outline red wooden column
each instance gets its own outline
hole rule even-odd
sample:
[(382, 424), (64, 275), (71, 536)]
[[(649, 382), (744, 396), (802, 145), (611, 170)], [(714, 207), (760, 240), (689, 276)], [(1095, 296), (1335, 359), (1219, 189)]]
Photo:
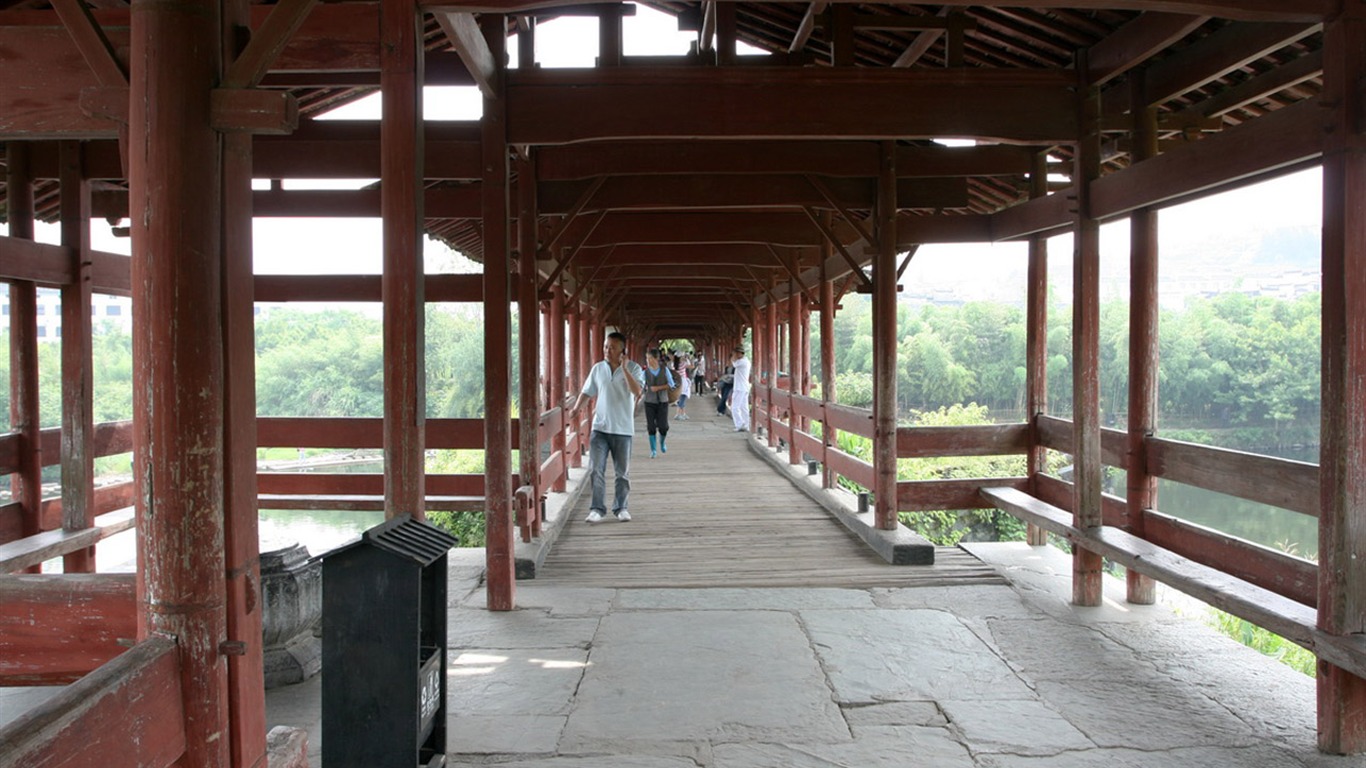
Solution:
[[(69, 531), (82, 530), (94, 526), (94, 435), (91, 319), (92, 285), (89, 229), (90, 209), (90, 188), (83, 172), (80, 143), (65, 140), (60, 146), (61, 220), (61, 243), (71, 250), (72, 281), (61, 287), (62, 339), (61, 344), (62, 396), (61, 467), (62, 501), (62, 529)], [(94, 546), (63, 556), (63, 571), (69, 573), (90, 573), (95, 571)]]
[(265, 758), (266, 729), (262, 635), (256, 461), (254, 290), (252, 243), (251, 134), (231, 133), (224, 135), (223, 180), (223, 312), (225, 380), (225, 532), (227, 616), (228, 641), (241, 643), (243, 653), (228, 657), (229, 718), (232, 766), (261, 766)]
[(482, 30), (499, 69), (495, 97), (485, 97), (481, 127), (483, 175), (481, 188), (484, 244), (485, 402), (485, 476), (487, 603), (490, 610), (505, 611), (515, 608), (515, 568), (512, 511), (511, 419), (509, 389), (511, 332), (510, 309), (510, 207), (508, 183), (508, 147), (506, 139), (506, 104), (502, 66), (506, 49), (506, 25), (502, 15), (490, 15)]
[[(791, 432), (795, 432), (800, 426), (796, 412), (795, 398), (802, 393), (803, 367), (801, 360), (803, 346), (801, 342), (802, 334), (802, 322), (801, 318), (802, 304), (801, 284), (793, 277), (789, 283), (789, 321), (788, 325), (789, 377), (789, 391), (793, 403), (789, 415), (789, 424)], [(788, 457), (790, 465), (801, 463), (801, 452), (797, 446), (794, 434), (789, 434)]]
[[(1158, 212), (1151, 208), (1141, 208), (1130, 214), (1130, 280), (1129, 409), (1127, 437), (1126, 530), (1139, 537), (1144, 536), (1144, 510), (1156, 506), (1157, 478), (1149, 473), (1147, 465), (1146, 439), (1156, 432), (1158, 400), (1158, 268)], [(1132, 160), (1139, 163), (1158, 154), (1156, 109), (1148, 105), (1143, 71), (1132, 73), (1130, 80), (1131, 112), (1134, 126)], [(1127, 602), (1147, 605), (1156, 602), (1156, 586), (1154, 579), (1127, 568), (1126, 575)]]
[[(565, 344), (564, 295), (560, 287), (554, 286), (552, 290), (549, 315), (551, 332), (548, 337), (547, 343), (549, 347), (549, 363), (547, 374), (550, 384), (550, 393), (547, 406), (552, 408), (561, 406), (565, 400), (566, 390)], [(568, 466), (566, 463), (554, 478), (551, 488), (554, 492), (563, 492), (567, 489)], [(551, 451), (564, 453), (565, 445), (565, 431), (561, 427), (552, 437)]]
[(158, 633), (177, 639), (186, 747), (180, 766), (221, 766), (229, 762), (227, 693), (224, 527), (224, 428), (221, 245), (222, 184), (220, 162), (222, 143), (211, 125), (210, 96), (220, 69), (220, 5), (212, 0), (135, 0), (131, 12), (129, 197), (132, 226), (131, 280), (134, 314), (134, 450), (139, 559), (140, 639)]
[[(539, 500), (544, 491), (540, 486), (538, 425), (541, 411), (541, 387), (539, 379), (540, 347), (540, 320), (539, 277), (536, 265), (537, 249), (535, 164), (531, 158), (519, 155), (514, 163), (517, 174), (517, 225), (518, 261), (517, 276), (518, 338), (519, 468), (521, 485), (532, 487), (532, 498)], [(547, 367), (547, 387), (549, 383), (549, 371)]]
[(766, 377), (764, 419), (768, 444), (771, 449), (777, 447), (777, 436), (773, 427), (775, 409), (772, 395), (778, 390), (778, 373), (780, 365), (780, 342), (778, 306), (774, 298), (778, 279), (774, 276), (770, 278), (765, 317), (764, 365)]
[[(1037, 495), (1037, 478), (1044, 472), (1046, 451), (1039, 439), (1038, 418), (1047, 413), (1047, 365), (1048, 311), (1047, 300), (1048, 284), (1047, 237), (1037, 233), (1028, 239), (1028, 252), (1026, 318), (1026, 407), (1029, 425), (1029, 444), (1027, 452), (1027, 473), (1032, 491)], [(1030, 177), (1030, 198), (1044, 197), (1047, 193), (1047, 152), (1040, 152), (1033, 156)], [(1046, 531), (1032, 523), (1027, 525), (1027, 540), (1030, 545), (1043, 546), (1048, 544)]]
[(891, 142), (881, 142), (880, 165), (876, 213), (878, 242), (873, 265), (873, 343), (874, 399), (873, 406), (874, 432), (873, 449), (875, 510), (876, 528), (893, 531), (898, 525), (896, 483), (896, 433), (897, 425), (896, 402), (896, 319), (897, 274), (896, 253), (897, 238), (896, 215), (896, 162), (895, 145)]
[[(569, 395), (577, 395), (587, 371), (583, 366), (586, 326), (583, 320), (583, 305), (576, 299), (569, 311), (568, 365), (569, 369), (567, 387)], [(582, 466), (581, 452), (575, 445), (569, 466), (577, 468)], [(575, 417), (574, 431), (577, 436), (579, 418)], [(565, 405), (565, 400), (561, 399), (559, 405)], [(566, 418), (572, 417), (566, 413)]]
[[(1322, 342), (1321, 512), (1319, 522), (1318, 628), (1335, 635), (1366, 633), (1366, 562), (1359, 554), (1366, 550), (1366, 468), (1361, 460), (1366, 453), (1366, 145), (1360, 120), (1363, 104), (1359, 81), (1366, 68), (1366, 13), (1360, 3), (1349, 3), (1324, 26), (1324, 81), (1325, 131), (1323, 165)], [(1366, 750), (1366, 681), (1321, 660), (1318, 664), (1318, 747), (1328, 753), (1358, 753)]]
[(752, 382), (748, 389), (751, 402), (749, 431), (757, 433), (758, 427), (757, 389), (764, 384), (760, 379), (764, 362), (766, 358), (769, 337), (766, 322), (767, 313), (757, 306), (757, 293), (756, 300), (752, 305), (751, 318), (751, 347), (750, 354)]
[[(36, 285), (28, 280), (9, 283), (10, 309), (9, 353), (10, 357), (10, 426), (20, 437), (20, 453), (16, 460), (18, 471), (11, 475), (11, 495), (20, 504), (21, 534), (24, 538), (41, 532), (41, 433), (39, 388)], [(9, 236), (32, 241), (34, 233), (34, 199), (29, 159), (29, 144), (10, 141), (7, 145), (7, 191)], [(41, 572), (41, 565), (25, 569), (33, 573)]]
[[(1073, 280), (1073, 330), (1074, 472), (1073, 505), (1074, 524), (1082, 529), (1101, 526), (1102, 480), (1099, 404), (1099, 224), (1090, 214), (1090, 183), (1099, 177), (1100, 159), (1099, 90), (1083, 84), (1079, 101), (1081, 135), (1077, 150), (1074, 184), (1078, 197), (1078, 215), (1075, 229)], [(1084, 606), (1098, 606), (1102, 598), (1102, 557), (1077, 546), (1073, 556), (1073, 603)], [(1084, 59), (1078, 67), (1079, 72), (1085, 72)]]
[(407, 513), (418, 519), (425, 519), (425, 412), (423, 220), (422, 33), (420, 26), (421, 15), (414, 0), (380, 0), (382, 122), (381, 127), (381, 211), (384, 248), (382, 286), (384, 334), (384, 434), (386, 519)]
[[(827, 406), (836, 403), (834, 332), (833, 328), (835, 304), (834, 284), (829, 275), (827, 263), (829, 246), (824, 246), (821, 252), (821, 285), (820, 328), (822, 380), (821, 384), (823, 405)], [(826, 451), (836, 446), (837, 433), (827, 420), (822, 423), (823, 444)], [(829, 465), (827, 455), (822, 455), (822, 487), (831, 489), (835, 484), (835, 476)]]

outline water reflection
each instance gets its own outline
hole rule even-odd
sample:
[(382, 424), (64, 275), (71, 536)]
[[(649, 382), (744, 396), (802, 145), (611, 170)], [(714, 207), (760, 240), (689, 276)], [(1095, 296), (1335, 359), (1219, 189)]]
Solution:
[(1293, 511), (1254, 502), (1192, 486), (1160, 479), (1156, 506), (1161, 512), (1272, 548), (1310, 559), (1317, 559), (1318, 535), (1316, 519)]
[(295, 543), (304, 545), (312, 556), (317, 556), (357, 537), (366, 530), (384, 521), (384, 513), (380, 511), (341, 511), (261, 510), (259, 514), (259, 539), (261, 552), (284, 548)]

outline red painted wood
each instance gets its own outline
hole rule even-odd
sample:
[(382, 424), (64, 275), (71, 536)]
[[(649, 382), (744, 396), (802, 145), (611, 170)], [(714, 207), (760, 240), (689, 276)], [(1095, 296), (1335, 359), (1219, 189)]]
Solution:
[(1144, 538), (1166, 549), (1309, 606), (1317, 605), (1318, 568), (1314, 563), (1149, 509), (1144, 511)]
[[(546, 404), (550, 409), (558, 411), (559, 406), (565, 399), (566, 391), (564, 292), (557, 286), (552, 289), (552, 297), (550, 305), (550, 333), (547, 340), (549, 348), (549, 363), (547, 376), (550, 382), (550, 393)], [(566, 448), (564, 428), (562, 414), (557, 414), (557, 426), (552, 431), (550, 452), (563, 454)], [(567, 490), (568, 468), (562, 461), (560, 472), (554, 476), (551, 482), (550, 490), (562, 493)]]
[[(516, 201), (517, 252), (516, 307), (518, 323), (518, 423), (528, 424), (537, 422), (542, 411), (540, 377), (549, 375), (548, 365), (543, 373), (540, 364), (542, 327), (538, 290), (540, 277), (536, 269), (537, 241), (537, 203), (533, 161), (519, 154), (513, 165), (517, 176)], [(543, 491), (539, 473), (540, 454), (537, 430), (525, 429), (520, 431), (518, 443), (520, 474), (531, 487), (532, 500), (539, 499)], [(529, 522), (526, 534), (531, 533)]]
[[(257, 421), (258, 445), (265, 447), (335, 448), (366, 448), (373, 449), (382, 447), (382, 419), (360, 418), (285, 417), (259, 417)], [(476, 419), (431, 419), (426, 421), (427, 447), (439, 449), (479, 449), (483, 447), (483, 421)], [(514, 435), (519, 430), (514, 422)]]
[[(1047, 412), (1047, 382), (1048, 278), (1047, 239), (1041, 235), (1034, 235), (1028, 239), (1028, 259), (1026, 293), (1026, 396), (1026, 411), (1029, 429), (1026, 457), (1026, 473), (1031, 479), (1030, 493), (1037, 493), (1035, 479), (1044, 471), (1046, 456), (1037, 425), (1039, 416)], [(1030, 198), (1037, 201), (1047, 196), (1047, 153), (1037, 153), (1031, 158), (1030, 177)], [(1038, 546), (1047, 545), (1046, 531), (1031, 523), (1027, 527), (1026, 537), (1029, 545)]]
[[(1075, 188), (1079, 194), (1074, 239), (1073, 282), (1072, 352), (1074, 418), (1073, 431), (1075, 478), (1073, 488), (1075, 499), (1072, 509), (1076, 528), (1087, 529), (1101, 525), (1102, 462), (1100, 441), (1099, 368), (1099, 222), (1092, 216), (1089, 184), (1100, 176), (1099, 88), (1084, 88), (1077, 101), (1080, 129), (1076, 155)], [(1078, 547), (1073, 552), (1073, 603), (1082, 606), (1098, 606), (1102, 598), (1102, 564), (1100, 555)], [(1077, 68), (1085, 72), (1083, 56)]]
[[(82, 530), (93, 526), (94, 466), (93, 440), (94, 436), (91, 308), (92, 304), (90, 262), (85, 256), (89, 248), (90, 190), (81, 166), (79, 144), (63, 141), (61, 156), (61, 228), (62, 244), (72, 256), (73, 281), (61, 288), (62, 343), (61, 348), (62, 398), (61, 471), (63, 510), (63, 529), (71, 531)], [(95, 569), (93, 548), (64, 556), (64, 571), (68, 573), (90, 573)]]
[(897, 431), (897, 447), (896, 454), (898, 458), (917, 458), (947, 456), (994, 456), (1024, 453), (1028, 450), (1029, 426), (1025, 424), (1004, 424), (960, 427), (900, 427)]
[(897, 483), (897, 508), (902, 511), (950, 510), (991, 508), (993, 503), (982, 497), (979, 491), (984, 487), (1009, 487), (1024, 491), (1028, 483), (1028, 478), (1016, 477), (1012, 478), (958, 478), (946, 480), (902, 481)]
[[(896, 138), (911, 135), (947, 135), (1003, 140), (1007, 143), (1057, 143), (1075, 140), (1076, 128), (1070, 91), (1073, 84), (1052, 71), (1034, 75), (1006, 69), (974, 72), (898, 71), (851, 67), (828, 70), (817, 83), (798, 68), (771, 67), (761, 69), (717, 68), (619, 69), (594, 71), (590, 74), (548, 70), (512, 71), (508, 90), (510, 143), (559, 144), (585, 140), (619, 138), (623, 135), (614, 115), (633, 114), (631, 134), (641, 138), (730, 138), (736, 136), (793, 139), (826, 138)], [(822, 115), (820, 120), (793, 121), (792, 114)], [(862, 107), (872, 102), (882, 105), (874, 114)], [(732, 109), (737, 102), (747, 105), (742, 113)]]
[[(243, 643), (245, 653), (228, 657), (228, 735), (232, 765), (236, 768), (253, 768), (265, 762), (267, 730), (264, 688), (263, 617), (259, 555), (259, 532), (256, 477), (257, 422), (256, 417), (254, 280), (253, 276), (251, 174), (252, 136), (234, 133), (223, 138), (223, 288), (225, 379), (224, 488), (227, 640)], [(247, 0), (235, 0), (224, 5), (226, 18), (244, 21), (248, 14)]]
[(130, 186), (134, 307), (134, 410), (146, 425), (137, 429), (134, 472), (137, 479), (140, 576), (139, 598), (146, 616), (139, 636), (161, 633), (177, 638), (183, 725), (157, 724), (157, 728), (184, 733), (187, 765), (223, 765), (229, 760), (226, 663), (219, 648), (226, 636), (223, 521), (224, 352), (222, 330), (220, 139), (211, 127), (208, 95), (218, 80), (217, 53), (222, 40), (218, 4), (204, 0), (166, 2), (134, 1), (131, 36)]
[(871, 489), (874, 482), (874, 473), (872, 465), (837, 449), (832, 448), (827, 451), (827, 462), (833, 472), (867, 489)]
[(1151, 475), (1295, 511), (1314, 517), (1319, 517), (1319, 498), (1316, 492), (1320, 484), (1320, 468), (1313, 464), (1151, 437), (1146, 440), (1146, 462)]
[(381, 199), (384, 252), (382, 283), (385, 345), (384, 428), (386, 517), (407, 513), (420, 520), (425, 517), (423, 509), (425, 464), (425, 405), (422, 216), (422, 80), (419, 18), (413, 0), (389, 0), (380, 4), (382, 118), (381, 123)]
[[(1366, 478), (1359, 460), (1366, 448), (1366, 326), (1361, 317), (1366, 308), (1366, 237), (1362, 209), (1366, 202), (1366, 141), (1361, 132), (1362, 97), (1357, 84), (1366, 65), (1366, 12), (1357, 4), (1345, 4), (1340, 15), (1325, 26), (1324, 43), (1323, 176), (1322, 410), (1319, 539), (1318, 628), (1332, 635), (1355, 635), (1366, 631), (1366, 564), (1360, 555), (1366, 548), (1366, 522), (1361, 511), (1366, 504)], [(1321, 661), (1318, 667), (1318, 742), (1321, 750), (1332, 753), (1366, 752), (1366, 680), (1338, 667)]]
[(895, 157), (890, 143), (884, 143), (882, 147), (876, 219), (877, 228), (873, 270), (873, 413), (874, 425), (873, 448), (876, 483), (874, 487), (876, 526), (884, 530), (894, 530), (897, 526), (896, 462), (897, 418), (896, 392), (897, 388), (897, 309), (896, 305), (897, 287), (896, 238), (897, 230), (894, 183), (895, 177)]
[[(1159, 311), (1158, 282), (1159, 260), (1157, 211), (1145, 208), (1135, 211), (1130, 218), (1130, 313), (1128, 418), (1127, 431), (1126, 518), (1121, 528), (1136, 536), (1145, 537), (1143, 510), (1157, 506), (1157, 479), (1147, 467), (1146, 437), (1156, 432), (1158, 411), (1158, 325)], [(1129, 81), (1134, 97), (1132, 108), (1134, 162), (1141, 162), (1158, 155), (1158, 142), (1156, 110), (1146, 106), (1144, 73), (1136, 73)], [(1156, 585), (1151, 577), (1129, 569), (1126, 573), (1127, 602), (1147, 605), (1156, 602)]]
[[(506, 98), (485, 98), (482, 123), (484, 156), (482, 188), (483, 200), (485, 359), (484, 393), (485, 397), (486, 577), (487, 604), (490, 610), (507, 611), (515, 608), (515, 573), (513, 511), (509, 380), (510, 362), (510, 214)], [(499, 64), (498, 90), (504, 89), (507, 71), (503, 64), (506, 47), (506, 28), (501, 22), (485, 26), (485, 34), (495, 61)]]
[(134, 574), (63, 574), (47, 575), (0, 576), (0, 685), (65, 685), (73, 682), (125, 651), (137, 632)]
[(173, 639), (156, 637), (143, 642), (0, 729), (0, 754), (4, 754), (8, 765), (23, 768), (63, 765), (98, 765), (113, 768), (135, 768), (145, 766), (170, 766), (183, 756), (187, 761), (197, 749), (191, 744), (183, 709), (183, 671), (178, 664), (178, 650)]
[[(10, 313), (9, 348), (10, 428), (14, 436), (10, 440), (12, 459), (2, 462), (13, 467), (10, 482), (11, 497), (18, 503), (18, 536), (36, 535), (41, 529), (41, 504), (42, 438), (40, 421), (36, 285), (27, 281), (9, 283)], [(7, 142), (7, 219), (11, 237), (4, 240), (11, 245), (23, 245), (33, 238), (34, 218), (34, 195), (28, 161), (28, 144)]]
[(820, 268), (820, 282), (821, 296), (820, 311), (821, 371), (822, 423), (823, 446), (822, 451), (822, 488), (833, 488), (836, 480), (827, 460), (828, 452), (837, 442), (837, 429), (833, 419), (827, 416), (829, 406), (836, 400), (836, 378), (833, 322), (835, 306), (834, 283), (825, 264), (833, 249), (828, 243), (821, 247), (822, 261)]

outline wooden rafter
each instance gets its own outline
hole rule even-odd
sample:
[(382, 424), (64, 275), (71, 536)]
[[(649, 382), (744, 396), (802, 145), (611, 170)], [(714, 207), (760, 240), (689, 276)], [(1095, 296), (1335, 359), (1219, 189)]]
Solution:
[(221, 84), (225, 88), (253, 88), (260, 84), (267, 72), (317, 3), (317, 0), (280, 0), (272, 8), (264, 23), (254, 31), (245, 49), (232, 63)]
[(876, 243), (875, 239), (862, 225), (861, 221), (853, 215), (846, 205), (834, 195), (828, 186), (821, 180), (812, 176), (807, 176), (806, 180), (821, 196), (827, 203), (838, 211), (841, 216), (856, 232), (859, 238), (870, 247), (874, 247)]
[(864, 287), (871, 288), (872, 280), (863, 272), (862, 268), (840, 240), (836, 237), (832, 231), (814, 210), (808, 208), (804, 210), (810, 220), (856, 274), (860, 276)]
[(101, 85), (108, 88), (128, 86), (128, 77), (111, 44), (91, 12), (80, 0), (53, 0), (53, 7), (71, 36), (72, 40)]
[(585, 242), (593, 233), (606, 215), (606, 212), (601, 212), (594, 217), (590, 226), (583, 232), (581, 237), (575, 240), (569, 251), (557, 264), (540, 288), (541, 293), (549, 290), (565, 267), (569, 265), (577, 255)]
[(827, 2), (812, 2), (808, 4), (802, 19), (787, 49), (789, 53), (795, 53), (804, 49), (814, 29), (817, 17), (824, 12), (827, 5)]
[(472, 13), (456, 12), (435, 12), (434, 16), (449, 42), (469, 72), (485, 98), (494, 98), (497, 92), (498, 67), (488, 46)]

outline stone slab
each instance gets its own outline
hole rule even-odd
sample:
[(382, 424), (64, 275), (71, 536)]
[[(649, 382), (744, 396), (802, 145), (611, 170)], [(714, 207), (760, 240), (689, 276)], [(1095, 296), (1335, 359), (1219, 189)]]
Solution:
[(1249, 726), (1211, 698), (1165, 680), (1147, 682), (1129, 681), (1121, 685), (1100, 681), (1041, 682), (1038, 687), (1040, 698), (1057, 711), (1100, 747), (1163, 750), (1202, 746), (1242, 747), (1255, 745), (1258, 740)]
[(453, 715), (447, 719), (447, 749), (449, 755), (464, 757), (476, 755), (553, 755), (566, 721), (566, 716), (500, 714), (496, 715)]
[(622, 590), (617, 598), (617, 606), (623, 610), (782, 610), (791, 611), (814, 608), (849, 609), (871, 609), (875, 607), (871, 594), (866, 590), (826, 588), (822, 589), (759, 589), (721, 588), (717, 589), (652, 589)]
[(693, 611), (613, 613), (603, 620), (565, 733), (566, 751), (632, 752), (637, 742), (760, 741), (795, 743), (846, 741), (851, 737), (804, 633), (793, 615), (780, 612), (710, 612), (703, 623)]
[[(698, 768), (699, 763), (690, 758), (642, 755), (603, 755), (588, 757), (554, 757), (550, 758), (496, 763), (501, 768)], [(487, 765), (483, 757), (463, 760), (454, 755), (448, 765)]]
[(947, 729), (928, 727), (899, 727), (895, 728), (880, 728), (852, 742), (837, 744), (788, 744), (766, 743), (717, 745), (714, 749), (714, 768), (905, 768), (912, 766), (931, 768), (975, 768), (976, 764), (966, 748), (952, 737)]
[(1096, 745), (1061, 715), (1037, 700), (975, 701), (946, 700), (940, 703), (948, 719), (976, 754), (991, 753), (1008, 753), (1026, 755), (1055, 755), (1065, 751), (1093, 749)]
[(817, 610), (800, 612), (840, 703), (853, 703), (953, 698), (1004, 699), (1034, 699), (1034, 693), (988, 645), (949, 612), (930, 610), (831, 611)]
[[(617, 593), (615, 589), (599, 588), (586, 588), (545, 586), (532, 583), (518, 583), (516, 589), (516, 603), (519, 608), (544, 610), (550, 617), (594, 617), (604, 615), (610, 611)], [(460, 605), (465, 608), (483, 610), (487, 607), (487, 592), (471, 593)]]
[(844, 716), (856, 736), (864, 729), (882, 726), (946, 726), (949, 721), (936, 703), (932, 701), (907, 701), (852, 705), (843, 707)]
[(503, 612), (492, 612), (484, 610), (457, 609), (449, 613), (447, 645), (451, 648), (493, 649), (570, 647), (587, 648), (592, 642), (600, 620), (595, 617), (554, 617), (545, 609), (520, 609)]
[[(1266, 747), (1238, 748), (1197, 747), (1171, 750), (1099, 749), (1042, 757), (1010, 755), (984, 755), (979, 760), (980, 768), (1173, 768), (1177, 766), (1181, 768), (1307, 768), (1306, 764), (1281, 750)], [(1360, 762), (1336, 763), (1344, 767), (1359, 768)]]
[(587, 664), (587, 651), (575, 648), (527, 649), (526, 648), (452, 651), (447, 661), (448, 677), (447, 689), (448, 713), (455, 715), (567, 715)]

